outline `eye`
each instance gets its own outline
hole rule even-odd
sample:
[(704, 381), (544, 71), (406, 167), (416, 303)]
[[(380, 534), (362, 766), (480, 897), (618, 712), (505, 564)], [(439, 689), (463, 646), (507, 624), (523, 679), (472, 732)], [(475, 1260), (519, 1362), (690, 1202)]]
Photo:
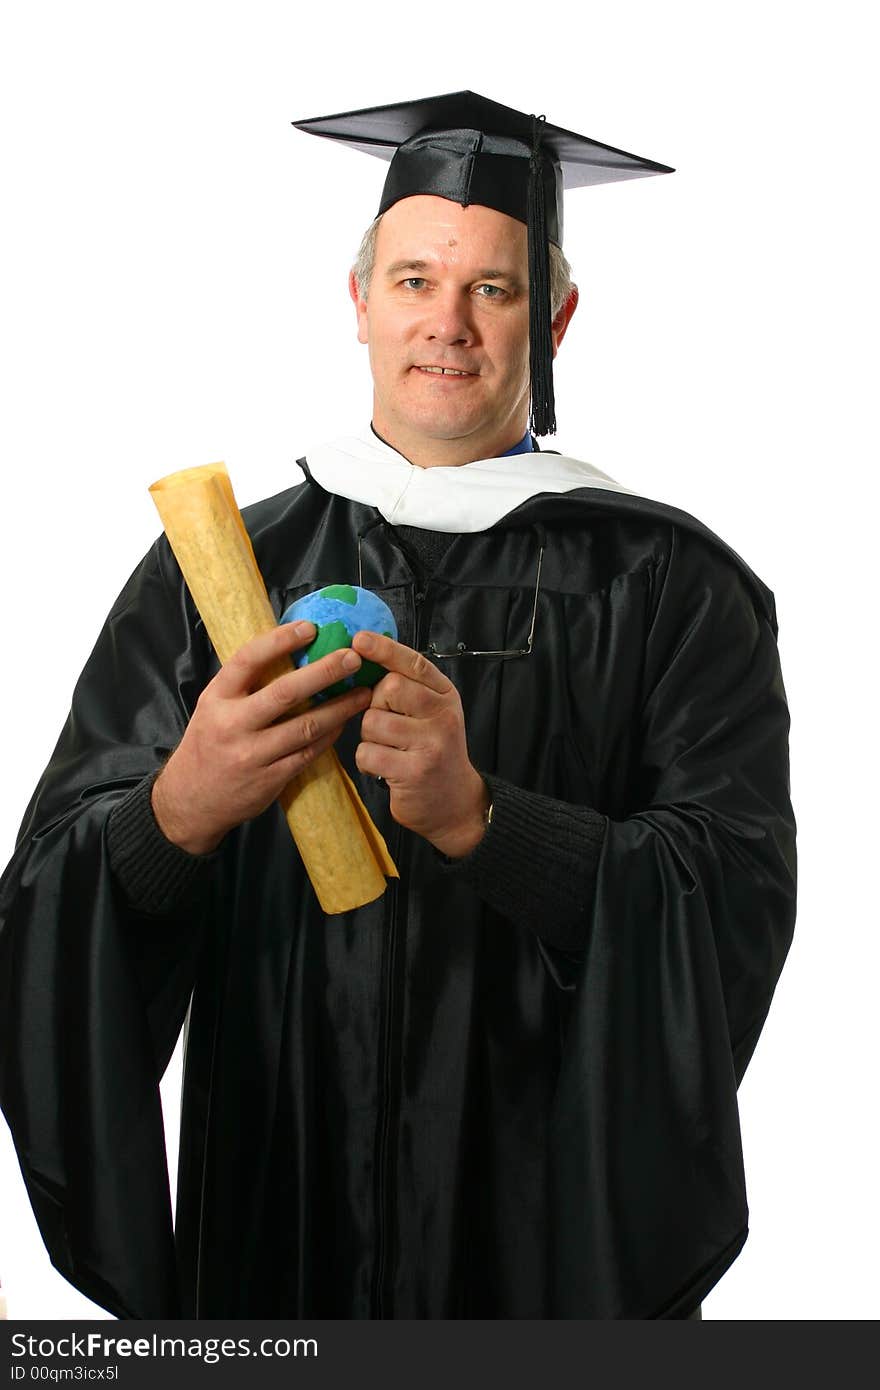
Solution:
[(409, 277), (402, 281), (403, 286), (408, 289), (419, 290), (423, 288), (427, 284), (427, 280), (422, 277), (413, 276)]
[(476, 296), (488, 299), (500, 299), (506, 296), (507, 291), (499, 286), (487, 283), (476, 286)]

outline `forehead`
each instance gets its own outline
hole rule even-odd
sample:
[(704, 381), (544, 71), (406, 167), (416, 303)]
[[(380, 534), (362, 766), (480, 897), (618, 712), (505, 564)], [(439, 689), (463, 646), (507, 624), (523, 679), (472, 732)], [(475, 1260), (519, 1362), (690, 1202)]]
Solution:
[(477, 204), (464, 207), (451, 200), (431, 195), (416, 195), (400, 200), (384, 213), (378, 228), (376, 258), (379, 265), (405, 258), (425, 260), (434, 259), (464, 264), (474, 260), (484, 264), (496, 264), (518, 268), (526, 264), (527, 256), (527, 230), (524, 224), (505, 214)]

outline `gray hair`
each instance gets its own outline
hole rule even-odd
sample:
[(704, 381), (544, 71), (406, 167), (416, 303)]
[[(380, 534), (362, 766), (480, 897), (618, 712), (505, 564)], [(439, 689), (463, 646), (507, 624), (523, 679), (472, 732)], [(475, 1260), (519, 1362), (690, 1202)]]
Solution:
[[(555, 318), (569, 297), (574, 287), (571, 277), (571, 267), (560, 248), (551, 242), (549, 246), (550, 289), (551, 295), (551, 316)], [(366, 300), (374, 268), (377, 233), (382, 214), (379, 214), (369, 226), (362, 239), (352, 270), (362, 296)]]

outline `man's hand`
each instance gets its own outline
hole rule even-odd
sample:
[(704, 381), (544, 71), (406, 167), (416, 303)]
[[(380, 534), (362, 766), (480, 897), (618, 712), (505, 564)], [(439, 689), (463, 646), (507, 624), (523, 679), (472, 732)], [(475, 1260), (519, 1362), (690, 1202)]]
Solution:
[(249, 641), (224, 665), (202, 693), (184, 736), (152, 787), (152, 806), (157, 823), (167, 839), (193, 854), (212, 852), (230, 829), (266, 809), (299, 772), (333, 744), (349, 718), (368, 707), (371, 691), (362, 687), (296, 714), (292, 712), (311, 696), (361, 667), (361, 658), (347, 648), (331, 653), (315, 663), (282, 675), (260, 688), (275, 663), (314, 640), (315, 627), (309, 622), (282, 625)]
[(390, 638), (362, 631), (353, 638), (353, 647), (364, 657), (381, 664), (388, 672), (373, 689), (371, 705), (362, 720), (362, 740), (355, 755), (358, 769), (383, 778), (390, 788), (390, 810), (395, 820), (429, 840), (442, 853), (455, 859), (469, 853), (483, 837), (489, 802), (488, 788), (468, 758), (464, 718), (459, 694), (454, 685), (425, 657)]

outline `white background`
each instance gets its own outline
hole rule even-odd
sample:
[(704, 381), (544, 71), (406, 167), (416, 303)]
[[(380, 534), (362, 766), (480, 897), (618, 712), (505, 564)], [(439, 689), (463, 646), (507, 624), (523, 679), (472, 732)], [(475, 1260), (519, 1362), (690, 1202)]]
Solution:
[[(793, 794), (800, 826), (800, 911), (795, 943), (740, 1100), (753, 1231), (743, 1254), (704, 1305), (707, 1319), (875, 1318), (877, 926), (875, 513), (877, 362), (876, 81), (868, 3), (625, 1), (573, 4), (319, 5), (298, 19), (298, 5), (271, 0), (237, 3), (11, 0), (0, 33), (2, 240), (2, 775), (0, 858), (8, 858), (22, 813), (63, 721), (73, 683), (117, 590), (159, 529), (146, 486), (168, 471), (225, 457), (241, 504), (287, 487), (308, 444), (365, 425), (370, 399), (366, 351), (357, 345), (344, 281), (361, 232), (376, 210), (385, 166), (291, 129), (290, 120), (468, 87), (603, 141), (677, 167), (676, 175), (584, 191), (567, 200), (566, 246), (583, 298), (557, 366), (558, 443), (635, 489), (694, 512), (740, 552), (777, 595), (783, 665), (792, 711)], [(0, 1272), (12, 1317), (79, 1317), (95, 1312), (50, 1269), (32, 1220), (5, 1125), (0, 1144)]]

